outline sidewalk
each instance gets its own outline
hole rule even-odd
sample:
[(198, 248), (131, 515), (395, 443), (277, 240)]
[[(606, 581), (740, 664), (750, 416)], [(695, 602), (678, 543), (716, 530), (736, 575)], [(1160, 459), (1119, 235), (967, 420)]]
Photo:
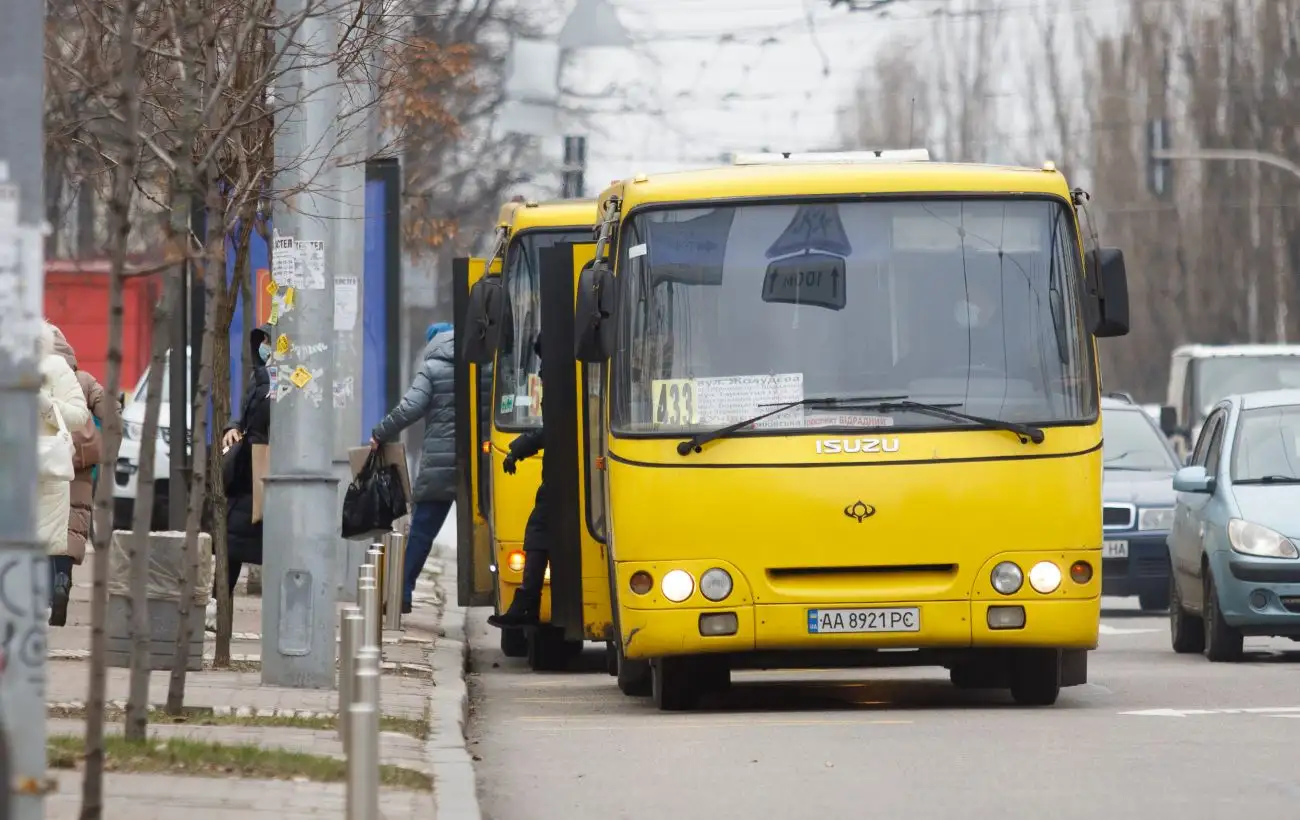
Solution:
[[(211, 670), (216, 635), (206, 633), (205, 670), (186, 674), (185, 708), (211, 711), (210, 717), (196, 716), (175, 724), (159, 711), (150, 715), (150, 740), (162, 742), (172, 738), (232, 745), (248, 745), (341, 760), (345, 757), (333, 723), (337, 714), (337, 692), (260, 685), (260, 638), (261, 598), (248, 596), (242, 578), (235, 599), (231, 670)], [(132, 820), (173, 819), (179, 809), (195, 820), (259, 817), (343, 817), (345, 784), (288, 780), (256, 780), (233, 777), (109, 772), (105, 775), (106, 817), (132, 816)], [(416, 590), (413, 614), (403, 617), (403, 632), (384, 634), (380, 704), (385, 719), (380, 738), (380, 762), (418, 774), (400, 780), (431, 780), (432, 770), (428, 748), (433, 643), (441, 621), (440, 584), (441, 562), (431, 558)], [(92, 553), (77, 571), (67, 627), (50, 629), (46, 697), (49, 708), (48, 736), (84, 737), (84, 701), (88, 692), (91, 582), (95, 557)], [(432, 791), (384, 785), (380, 810), (387, 820), (418, 817), (427, 820), (435, 814)], [(82, 773), (78, 770), (56, 770), (60, 790), (46, 800), (46, 817), (57, 820), (76, 818), (80, 812)], [(128, 669), (107, 669), (110, 712), (104, 732), (120, 735), (129, 682)], [(158, 710), (165, 703), (170, 672), (156, 670), (150, 674), (150, 701)]]

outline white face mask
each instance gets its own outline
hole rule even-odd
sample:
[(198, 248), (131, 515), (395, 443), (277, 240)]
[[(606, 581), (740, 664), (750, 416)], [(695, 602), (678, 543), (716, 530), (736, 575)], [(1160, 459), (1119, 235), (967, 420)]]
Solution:
[(982, 309), (977, 305), (964, 301), (956, 304), (954, 308), (954, 319), (958, 325), (964, 328), (979, 326)]

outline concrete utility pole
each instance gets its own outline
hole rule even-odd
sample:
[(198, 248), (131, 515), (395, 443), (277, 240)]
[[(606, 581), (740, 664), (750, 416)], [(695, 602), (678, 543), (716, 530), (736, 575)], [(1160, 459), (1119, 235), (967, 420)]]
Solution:
[(13, 783), (44, 783), (47, 774), (45, 746), (46, 614), (49, 593), (48, 562), (44, 550), (36, 543), (38, 390), (36, 346), (43, 305), (43, 85), (44, 3), (27, 0), (7, 4), (4, 25), (0, 27), (0, 181), (0, 652), (4, 653), (0, 676), (0, 739), (9, 762), (7, 780), (0, 784), (0, 810), (12, 820), (38, 820), (43, 817), (43, 798), (40, 789), (11, 794)]
[(264, 571), (261, 680), (266, 684), (308, 688), (333, 688), (335, 681), (335, 609), (338, 597), (336, 570), (340, 536), (338, 480), (332, 471), (334, 352), (334, 271), (328, 268), (339, 210), (335, 200), (336, 174), (332, 156), (337, 134), (338, 84), (332, 56), (338, 36), (334, 21), (310, 0), (281, 0), (277, 10), (280, 21), (294, 20), (308, 8), (311, 12), (296, 33), (280, 32), (281, 39), (294, 34), (284, 53), (284, 73), (277, 86), (276, 187), (284, 202), (273, 215), (272, 274), (278, 287), (273, 299), (275, 400), (271, 415), (269, 468), (264, 487)]

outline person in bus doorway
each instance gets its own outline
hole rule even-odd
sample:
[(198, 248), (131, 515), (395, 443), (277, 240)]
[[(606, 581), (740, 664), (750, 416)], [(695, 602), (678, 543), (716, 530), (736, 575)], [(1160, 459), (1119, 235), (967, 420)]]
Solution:
[(403, 567), (404, 577), (402, 613), (411, 614), (414, 590), (420, 574), (431, 552), (433, 541), (443, 526), (456, 496), (456, 465), (455, 436), (456, 422), (454, 334), (452, 324), (441, 322), (430, 325), (427, 331), (423, 361), (408, 390), (396, 407), (375, 426), (370, 442), (372, 450), (397, 439), (401, 432), (419, 420), (424, 419), (424, 433), (419, 469), (412, 488), (412, 508), (409, 534)]
[[(494, 614), (487, 619), (489, 624), (501, 628), (533, 625), (539, 622), (541, 599), (549, 553), (549, 534), (547, 528), (547, 508), (545, 498), (545, 462), (542, 479), (536, 493), (534, 506), (527, 521), (524, 536), (524, 550), (525, 558), (521, 582), (507, 610), (499, 615)], [(535, 456), (544, 449), (544, 420), (542, 426), (516, 437), (509, 446), (509, 452), (503, 462), (503, 470), (509, 475), (515, 475), (517, 462)], [(540, 334), (534, 344), (534, 351), (539, 362), (539, 379), (545, 383), (545, 369)]]

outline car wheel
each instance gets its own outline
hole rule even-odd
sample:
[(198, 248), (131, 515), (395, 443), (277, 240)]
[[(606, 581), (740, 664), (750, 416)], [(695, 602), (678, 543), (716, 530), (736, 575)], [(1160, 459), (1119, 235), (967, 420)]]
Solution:
[(1059, 650), (1047, 649), (1028, 649), (1015, 652), (1011, 659), (1011, 694), (1016, 704), (1026, 706), (1049, 706), (1054, 704), (1058, 698), (1061, 687), (1061, 656)]
[(1243, 654), (1243, 635), (1224, 621), (1217, 597), (1217, 590), (1212, 573), (1207, 569), (1205, 579), (1204, 610), (1204, 630), (1205, 656), (1212, 662), (1235, 662), (1240, 660)]
[(1181, 654), (1199, 654), (1205, 650), (1205, 630), (1202, 618), (1187, 612), (1184, 608), (1176, 579), (1171, 571), (1170, 579), (1169, 608), (1171, 643), (1174, 651)]

